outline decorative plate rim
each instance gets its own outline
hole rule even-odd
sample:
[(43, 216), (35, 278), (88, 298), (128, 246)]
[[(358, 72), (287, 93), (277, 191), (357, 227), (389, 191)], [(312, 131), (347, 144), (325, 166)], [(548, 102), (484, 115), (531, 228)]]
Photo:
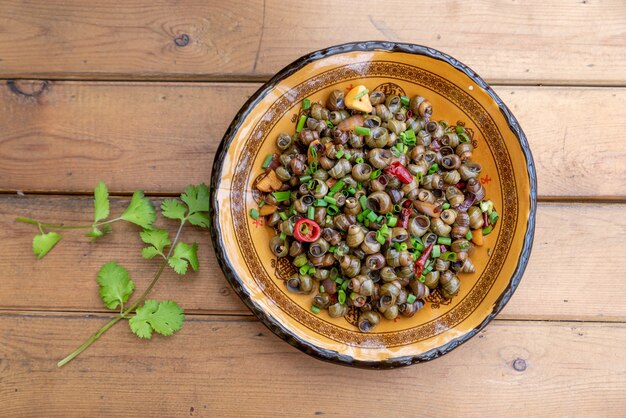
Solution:
[[(537, 185), (535, 165), (527, 139), (516, 118), (500, 98), (486, 82), (471, 69), (451, 56), (430, 47), (414, 44), (378, 41), (344, 43), (304, 55), (285, 67), (257, 90), (240, 109), (224, 135), (217, 150), (212, 168), (210, 197), (213, 210), (211, 236), (218, 263), (230, 284), (241, 299), (266, 327), (279, 337), (300, 350), (318, 359), (348, 366), (376, 369), (387, 369), (405, 366), (435, 359), (451, 351), (467, 341), (483, 329), (505, 306), (519, 285), (530, 256), (534, 235), (537, 199)], [(266, 313), (250, 296), (227, 256), (223, 242), (219, 218), (217, 195), (217, 184), (224, 166), (223, 162), (229, 147), (242, 123), (256, 106), (279, 82), (295, 73), (308, 64), (329, 56), (350, 52), (368, 52), (371, 51), (399, 52), (425, 56), (445, 62), (466, 75), (482, 88), (497, 105), (511, 130), (518, 140), (525, 158), (529, 179), (529, 193), (530, 203), (526, 233), (517, 265), (507, 286), (497, 299), (492, 310), (479, 325), (462, 335), (438, 347), (417, 355), (396, 357), (377, 361), (356, 360), (348, 355), (322, 348), (297, 336), (276, 319)]]

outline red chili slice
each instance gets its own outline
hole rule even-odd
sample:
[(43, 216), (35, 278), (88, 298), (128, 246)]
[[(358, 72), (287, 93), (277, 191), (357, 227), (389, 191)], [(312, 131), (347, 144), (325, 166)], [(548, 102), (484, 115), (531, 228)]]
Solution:
[(319, 239), (321, 235), (321, 227), (314, 221), (307, 218), (301, 218), (295, 223), (294, 230), (294, 236), (298, 241), (303, 242), (313, 242)]
[(405, 167), (398, 161), (394, 161), (390, 166), (385, 169), (385, 173), (390, 174), (398, 178), (402, 183), (407, 184), (411, 183), (413, 181), (413, 177), (406, 167)]
[(415, 271), (415, 277), (418, 278), (421, 276), (433, 248), (433, 242), (426, 247), (424, 251), (420, 256), (415, 263), (414, 269)]

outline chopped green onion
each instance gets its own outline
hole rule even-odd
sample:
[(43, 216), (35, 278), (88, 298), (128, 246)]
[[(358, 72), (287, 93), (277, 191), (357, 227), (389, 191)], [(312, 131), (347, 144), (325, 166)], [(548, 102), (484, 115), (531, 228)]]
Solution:
[(316, 147), (312, 146), (308, 148), (311, 155), (314, 159), (317, 159), (318, 155)]
[(350, 280), (346, 280), (342, 283), (341, 288), (341, 289), (345, 291), (348, 287), (350, 282)]
[(400, 96), (402, 106), (409, 108), (410, 101), (409, 97), (405, 96)]
[(258, 220), (259, 218), (259, 211), (257, 209), (253, 208), (251, 210), (250, 208), (250, 213), (249, 213), (251, 218), (255, 220)]
[(364, 219), (364, 221), (363, 222), (366, 228), (369, 228), (370, 224), (370, 221), (368, 219)]
[(338, 207), (336, 205), (332, 205), (332, 203), (327, 209), (327, 213), (332, 216), (333, 216), (340, 212), (339, 211)]
[(314, 212), (315, 208), (313, 206), (309, 206), (307, 210), (307, 218), (314, 220)]
[(400, 244), (399, 242), (395, 242), (394, 245), (394, 247), (396, 251), (400, 251)]
[(425, 275), (423, 274), (417, 279), (421, 282), (424, 283), (425, 281)]
[(320, 293), (324, 293), (325, 291), (325, 289), (323, 285), (320, 285), (319, 289)]
[(304, 127), (307, 117), (306, 115), (301, 115), (297, 124), (296, 131), (297, 133), (301, 132)]
[(370, 128), (360, 126), (356, 126), (358, 127), (355, 127), (355, 133), (360, 136), (370, 136), (371, 133)]
[(328, 252), (333, 253), (335, 253), (336, 249), (336, 247), (334, 246), (332, 246), (328, 248)]
[(334, 124), (329, 120), (327, 120), (326, 123), (327, 127), (331, 129), (335, 128), (334, 127)]
[(362, 190), (363, 186), (361, 182), (357, 182), (357, 188), (358, 190)]
[(432, 174), (436, 173), (439, 169), (439, 167), (437, 163), (433, 163), (430, 167), (428, 171), (428, 174)]
[(412, 141), (414, 145), (415, 144), (416, 136), (415, 137), (415, 132), (411, 129), (410, 129), (406, 131), (405, 130), (403, 139), (405, 140), (405, 144), (409, 144), (410, 141)]
[(388, 237), (390, 234), (390, 232), (388, 227), (385, 223), (384, 226), (383, 224), (379, 230), (383, 236)]
[(259, 202), (258, 207), (261, 208), (266, 204), (266, 202), (262, 200), (262, 201)]
[(338, 302), (341, 304), (345, 304), (346, 300), (346, 295), (345, 291), (340, 289), (338, 292)]
[(285, 241), (287, 237), (286, 233), (282, 232), (279, 237), (281, 239), (279, 240)]
[(329, 203), (333, 205), (337, 203), (336, 199), (328, 195), (322, 199)]
[(264, 169), (267, 169), (270, 165), (272, 162), (274, 155), (272, 154), (268, 154), (265, 159), (262, 165), (263, 170)]
[(315, 160), (313, 160), (309, 165), (308, 172), (311, 174), (315, 174), (313, 173), (317, 172), (318, 166), (318, 162)]
[(367, 197), (364, 195), (362, 195), (359, 199), (359, 203), (360, 203), (363, 210), (366, 210), (367, 208)]
[(341, 159), (342, 155), (343, 157), (345, 152), (343, 149), (341, 149), (335, 153), (335, 158), (337, 159)]
[(447, 246), (451, 245), (452, 239), (448, 237), (438, 237), (437, 242), (438, 244), (449, 245)]
[(491, 225), (495, 225), (495, 224), (499, 217), (499, 215), (497, 211), (493, 210), (489, 215), (489, 221)]
[(490, 226), (483, 228), (483, 230), (482, 231), (484, 236), (485, 236), (491, 233), (493, 229), (493, 226), (490, 225)]
[(345, 159), (350, 160), (352, 156), (352, 155), (346, 152), (345, 151), (344, 157)]
[(466, 233), (465, 237), (467, 240), (471, 240), (473, 236), (472, 231), (470, 230), (468, 230), (467, 235)]
[(358, 100), (370, 92), (368, 91), (370, 90), (366, 89), (362, 91), (355, 96), (355, 100)]
[(345, 280), (339, 277), (337, 277), (336, 276), (335, 281), (338, 285), (342, 285), (344, 281)]
[(301, 183), (306, 183), (312, 179), (312, 176), (310, 175), (306, 175), (299, 178), (299, 179)]
[(482, 212), (486, 212), (494, 210), (493, 209), (493, 203), (491, 200), (487, 200), (480, 203), (480, 208)]
[(459, 138), (459, 142), (461, 143), (465, 143), (470, 142), (470, 140), (469, 136), (465, 133), (462, 133), (458, 134)]
[(363, 223), (364, 219), (364, 216), (362, 212), (358, 214), (356, 218), (358, 222)]
[(327, 225), (331, 225), (333, 224), (333, 220), (331, 216), (329, 215), (327, 215), (325, 220)]
[(379, 169), (373, 171), (370, 176), (371, 179), (377, 179), (382, 173), (383, 172)]
[(328, 206), (328, 202), (322, 199), (319, 199), (315, 201), (314, 206), (319, 207), (324, 207)]
[(465, 132), (465, 128), (462, 126), (456, 126), (455, 129), (456, 133), (459, 134), (463, 133)]
[(358, 164), (364, 163), (364, 159), (360, 157), (358, 158), (356, 158), (355, 162)]
[(312, 305), (311, 307), (311, 311), (315, 314), (319, 314), (321, 311), (319, 307)]
[[(334, 278), (338, 276), (338, 269), (336, 267), (332, 267), (330, 270), (330, 274), (329, 272), (331, 278)], [(330, 247), (333, 248), (337, 248), (335, 247)]]
[(355, 188), (351, 186), (351, 187), (348, 188), (347, 191), (349, 194), (350, 195), (354, 195), (356, 192)]
[(375, 212), (371, 211), (366, 216), (367, 219), (371, 222), (376, 222), (378, 218), (378, 216)]
[(288, 219), (288, 217), (286, 213), (284, 212), (279, 212), (279, 215), (280, 217), (283, 221)]
[(395, 227), (397, 224), (398, 218), (395, 216), (390, 216), (392, 217), (388, 217), (387, 221), (387, 225), (391, 227)]
[(299, 273), (302, 275), (306, 275), (308, 272), (309, 266), (305, 264), (306, 265), (301, 266), (299, 270)]
[(424, 249), (424, 245), (423, 244), (419, 238), (412, 238), (411, 241), (412, 246), (415, 250), (420, 251), (421, 251)]
[(420, 184), (422, 180), (423, 176), (423, 174), (420, 170), (420, 172), (417, 172), (417, 178), (418, 184)]
[(431, 256), (432, 254), (432, 258), (436, 258), (440, 256), (441, 254), (441, 247), (438, 245), (434, 245), (432, 251)]
[(442, 205), (442, 209), (445, 210), (449, 209), (451, 207), (450, 203), (447, 202)]
[(307, 98), (305, 98), (302, 103), (302, 108), (305, 110), (309, 109), (311, 106), (311, 101)]
[(393, 211), (397, 213), (401, 212), (402, 208), (402, 206), (398, 204), (395, 204), (393, 207)]
[(417, 260), (417, 257), (418, 259), (420, 255), (421, 257), (421, 252), (417, 250), (414, 250), (413, 255), (413, 259), (416, 260)]
[(298, 267), (299, 268), (307, 264), (308, 260), (307, 255), (303, 253), (294, 258), (293, 262), (294, 266)]
[(409, 304), (413, 304), (417, 299), (415, 295), (413, 294), (409, 294), (407, 297), (406, 302)]
[(281, 191), (277, 192), (273, 192), (272, 194), (276, 200), (277, 202), (281, 202), (289, 200), (291, 197), (291, 192), (289, 191)]
[(345, 184), (344, 180), (339, 180), (330, 188), (330, 192), (334, 194), (335, 193), (340, 190), (345, 186)]
[(453, 262), (457, 260), (457, 253), (455, 252), (449, 251), (447, 252), (443, 252), (445, 253), (441, 254), (441, 258), (448, 261), (452, 261)]
[(377, 230), (375, 237), (377, 242), (381, 244), (382, 245), (384, 245), (386, 240), (385, 239), (385, 238), (381, 232), (380, 229), (378, 232)]

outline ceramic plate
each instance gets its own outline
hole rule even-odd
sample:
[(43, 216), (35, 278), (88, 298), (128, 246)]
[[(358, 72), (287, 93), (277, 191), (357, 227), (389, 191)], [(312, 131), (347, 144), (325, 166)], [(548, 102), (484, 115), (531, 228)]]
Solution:
[[(415, 45), (379, 42), (366, 42), (337, 46), (306, 55), (285, 68), (259, 89), (240, 110), (225, 135), (217, 153), (212, 172), (213, 241), (220, 264), (228, 280), (245, 303), (268, 328), (295, 347), (318, 358), (348, 365), (378, 368), (391, 368), (433, 359), (450, 351), (476, 334), (502, 309), (518, 286), (529, 256), (533, 238), (536, 201), (536, 175), (528, 143), (517, 121), (502, 101), (486, 83), (470, 69), (450, 56), (430, 48)], [(477, 270), (472, 274), (460, 274), (461, 290), (452, 300), (445, 300), (438, 291), (430, 296), (425, 307), (414, 316), (393, 321), (384, 320), (370, 333), (358, 332), (353, 315), (342, 318), (330, 318), (325, 311), (316, 315), (310, 311), (312, 296), (289, 293), (283, 281), (295, 271), (287, 260), (274, 258), (268, 244), (274, 231), (261, 220), (255, 221), (248, 216), (249, 210), (256, 207), (252, 184), (262, 172), (261, 166), (266, 155), (276, 151), (275, 140), (280, 132), (294, 132), (302, 100), (323, 101), (333, 89), (344, 90), (355, 84), (364, 84), (371, 90), (380, 89), (387, 93), (410, 96), (420, 94), (432, 102), (434, 120), (444, 119), (453, 124), (461, 120), (470, 131), (475, 149), (472, 159), (483, 166), (480, 180), (501, 215), (496, 227), (472, 256)]]

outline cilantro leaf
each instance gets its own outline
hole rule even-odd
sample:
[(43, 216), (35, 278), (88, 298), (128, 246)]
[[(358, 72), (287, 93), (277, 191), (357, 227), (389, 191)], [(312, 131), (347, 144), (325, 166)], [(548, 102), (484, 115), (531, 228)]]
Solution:
[(33, 238), (32, 248), (35, 255), (40, 259), (44, 257), (61, 239), (61, 235), (55, 232), (50, 232), (48, 233), (44, 233), (37, 235)]
[(129, 206), (121, 216), (122, 219), (140, 226), (146, 229), (150, 229), (152, 224), (156, 219), (156, 213), (153, 204), (149, 199), (145, 197), (143, 191), (137, 190), (133, 195)]
[(184, 314), (182, 309), (173, 301), (166, 301), (160, 302), (153, 300), (147, 300), (143, 306), (137, 308), (136, 313), (129, 321), (129, 325), (133, 333), (141, 338), (150, 339), (154, 331), (164, 336), (169, 336), (181, 329), (184, 319)]
[(171, 240), (170, 242), (168, 231), (159, 229), (152, 230), (144, 230), (139, 234), (143, 242), (152, 246), (143, 248), (142, 252), (142, 256), (147, 259), (150, 259), (157, 255), (164, 256), (163, 251), (165, 247), (171, 245)]
[(95, 188), (94, 193), (94, 224), (101, 220), (106, 219), (109, 215), (109, 197), (108, 190), (106, 184), (102, 181), (100, 181)]
[(180, 201), (176, 199), (169, 199), (162, 202), (161, 208), (162, 214), (166, 217), (172, 219), (177, 219), (184, 220), (185, 218), (186, 209), (184, 205)]
[(97, 280), (100, 286), (99, 293), (102, 300), (106, 307), (110, 309), (114, 309), (125, 303), (133, 292), (135, 286), (126, 269), (115, 262), (111, 261), (102, 266), (98, 273)]
[(190, 213), (199, 212), (205, 212), (209, 211), (210, 200), (209, 195), (209, 188), (205, 183), (198, 185), (189, 185), (185, 190), (181, 196), (181, 199), (187, 204)]
[(192, 213), (187, 219), (191, 224), (202, 227), (209, 228), (210, 226), (210, 222), (211, 222), (209, 217), (206, 213), (200, 212), (195, 212), (197, 213)]
[(198, 243), (194, 243), (190, 246), (183, 242), (179, 242), (176, 246), (173, 253), (168, 260), (169, 265), (180, 275), (185, 275), (190, 264), (194, 271), (197, 271), (199, 267), (199, 262), (197, 256)]

